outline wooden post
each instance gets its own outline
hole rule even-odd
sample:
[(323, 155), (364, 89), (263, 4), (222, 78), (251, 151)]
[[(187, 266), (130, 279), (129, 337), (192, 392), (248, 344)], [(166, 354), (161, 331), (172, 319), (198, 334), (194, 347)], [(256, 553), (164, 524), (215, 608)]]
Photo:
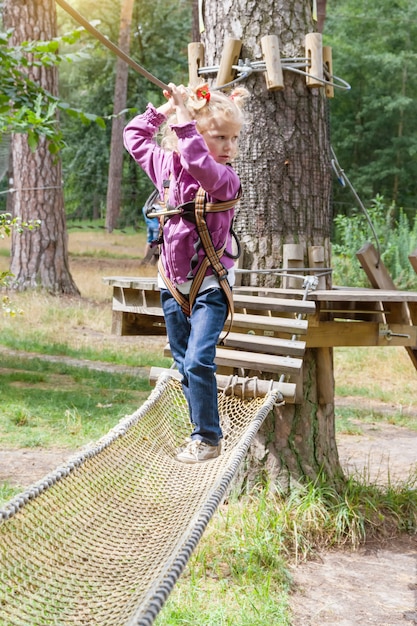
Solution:
[[(332, 52), (332, 48), (329, 46), (323, 46), (323, 63), (326, 69), (329, 76), (325, 76), (326, 80), (333, 82), (333, 75)], [(334, 86), (325, 84), (325, 93), (328, 98), (334, 98)]]
[[(415, 303), (408, 303), (410, 314), (411, 320), (413, 324), (417, 325), (417, 304)], [(413, 268), (416, 273), (417, 273), (417, 247), (408, 257), (409, 261)]]
[[(304, 246), (301, 244), (283, 244), (283, 269), (304, 267)], [(304, 281), (297, 277), (293, 277), (289, 276), (284, 276), (283, 281), (283, 289), (301, 289)]]
[(396, 289), (395, 284), (387, 269), (381, 259), (378, 260), (378, 256), (374, 246), (368, 242), (356, 253), (356, 255), (370, 282), (373, 288), (377, 288), (391, 290)]
[[(373, 287), (383, 289), (397, 289), (385, 266), (381, 260), (378, 261), (377, 253), (373, 245), (368, 242), (358, 251), (356, 255), (368, 277), (370, 282)], [(389, 321), (391, 323), (411, 324), (416, 321), (414, 309), (410, 310), (406, 302), (401, 302), (401, 306), (390, 310)], [(406, 347), (407, 352), (415, 368), (417, 369), (417, 347)]]
[[(238, 259), (236, 260), (234, 265), (235, 269), (235, 270), (239, 270), (243, 269), (244, 257), (243, 249), (242, 252)], [(235, 274), (235, 282), (234, 287), (238, 287), (242, 286), (242, 273), (238, 271)], [(235, 251), (233, 248), (233, 253), (235, 253)]]
[(198, 85), (201, 79), (198, 72), (200, 67), (204, 66), (204, 44), (199, 42), (193, 42), (188, 44), (188, 57), (189, 79), (189, 84), (194, 87)]
[(417, 247), (408, 257), (409, 261), (413, 268), (416, 273), (417, 273)]
[[(309, 267), (317, 269), (318, 268), (324, 268), (324, 262), (325, 258), (323, 246), (312, 246), (308, 248), (308, 253)], [(322, 290), (326, 290), (326, 279), (324, 275), (318, 277), (318, 284), (317, 289)]]
[(307, 72), (311, 77), (307, 75), (306, 82), (307, 86), (311, 88), (316, 87), (323, 87), (323, 61), (322, 38), (321, 33), (307, 33), (305, 40), (305, 55), (308, 63)]
[(333, 354), (333, 348), (324, 348), (316, 348), (316, 369), (317, 385), (318, 403), (321, 405), (334, 403), (334, 377)]
[(280, 58), (280, 54), (278, 37), (274, 35), (263, 36), (261, 40), (261, 47), (266, 66), (265, 76), (267, 88), (270, 91), (280, 90), (284, 89), (284, 85), (283, 76)]
[[(271, 390), (276, 390), (281, 392), (286, 403), (294, 403), (295, 397), (295, 385), (291, 383), (277, 382), (262, 379), (227, 376), (220, 374), (216, 374), (217, 385), (219, 390), (225, 390), (225, 395), (232, 395), (233, 392), (238, 397), (252, 398), (255, 396), (265, 396)], [(181, 380), (181, 376), (178, 370), (152, 367), (150, 371), (149, 380), (150, 384), (154, 386), (161, 374), (166, 374), (176, 379)]]
[(221, 59), (217, 77), (216, 87), (221, 87), (232, 81), (235, 76), (235, 70), (231, 69), (233, 65), (237, 65), (242, 47), (242, 41), (237, 39), (227, 38), (225, 43)]

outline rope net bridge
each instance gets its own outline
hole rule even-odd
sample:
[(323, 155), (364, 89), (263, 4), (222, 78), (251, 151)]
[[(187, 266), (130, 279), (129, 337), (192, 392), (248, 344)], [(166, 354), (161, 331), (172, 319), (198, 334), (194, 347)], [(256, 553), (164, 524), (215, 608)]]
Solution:
[(256, 378), (246, 382), (253, 388), (253, 397), (247, 398), (242, 385), (240, 398), (233, 385), (219, 392), (219, 407), (224, 435), (224, 452), (216, 459), (203, 464), (185, 465), (176, 461), (175, 454), (190, 432), (188, 411), (180, 382), (166, 373), (160, 377), (156, 386), (143, 406), (132, 415), (125, 418), (99, 442), (9, 502), (0, 512), (0, 626), (65, 626), (69, 624), (111, 626), (152, 624), (180, 575), (216, 509), (224, 497), (258, 429), (275, 404), (281, 401), (280, 391), (271, 389), (264, 395), (258, 395)]

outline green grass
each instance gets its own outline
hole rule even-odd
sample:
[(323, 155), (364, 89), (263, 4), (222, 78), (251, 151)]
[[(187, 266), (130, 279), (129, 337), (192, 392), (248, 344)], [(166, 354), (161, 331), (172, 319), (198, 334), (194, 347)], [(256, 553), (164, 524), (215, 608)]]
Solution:
[(356, 548), (366, 539), (392, 537), (402, 532), (416, 533), (417, 528), (417, 472), (401, 483), (382, 487), (350, 477), (340, 491), (319, 482), (293, 486), (289, 492), (279, 492), (266, 485), (243, 497), (233, 497), (217, 512), (192, 557), (184, 574), (175, 587), (156, 622), (156, 626), (176, 626), (180, 624), (198, 626), (265, 626), (276, 625), (288, 626), (292, 624), (289, 603), (292, 581), (288, 565), (314, 556), (318, 551), (343, 546)]
[(360, 423), (385, 422), (417, 431), (417, 423), (415, 417), (417, 410), (417, 402), (416, 389), (417, 373), (404, 348), (386, 346), (371, 348), (337, 348), (334, 352), (336, 391), (336, 397), (352, 399), (351, 403), (341, 406), (336, 403), (336, 432), (357, 434), (361, 432)]
[(7, 482), (1, 483), (0, 484), (0, 506), (11, 499), (16, 495), (22, 491), (17, 487), (12, 486), (9, 482), (5, 481)]
[(88, 442), (99, 438), (127, 414), (133, 413), (144, 401), (150, 393), (150, 387), (147, 378), (124, 374), (115, 374), (61, 364), (46, 362), (38, 358), (28, 360), (14, 357), (2, 357), (2, 376), (0, 436), (0, 445), (12, 447), (41, 447), (60, 446), (76, 449)]
[(0, 344), (11, 350), (23, 351), (43, 355), (57, 356), (103, 362), (109, 364), (133, 367), (170, 367), (172, 360), (159, 354), (154, 351), (134, 351), (130, 354), (117, 348), (93, 348), (89, 346), (81, 346), (77, 348), (69, 346), (68, 343), (62, 343), (58, 341), (51, 342), (49, 330), (43, 334), (42, 331), (34, 330), (32, 335), (27, 333), (23, 336), (15, 336), (0, 330)]
[(396, 426), (400, 426), (412, 430), (417, 431), (417, 424), (415, 416), (406, 414), (400, 409), (394, 409), (388, 413), (372, 409), (353, 407), (338, 407), (336, 413), (336, 432), (347, 434), (362, 434), (363, 430), (360, 425), (371, 424), (375, 424), (377, 428), (378, 423), (388, 423)]
[[(93, 220), (78, 220), (67, 219), (67, 229), (72, 232), (77, 232), (84, 233), (88, 231), (106, 232), (105, 220), (101, 219)], [(127, 226), (123, 228), (116, 228), (113, 230), (113, 234), (122, 234), (128, 236), (137, 234), (138, 230), (131, 226)], [(140, 230), (147, 230), (143, 220), (140, 224)]]
[(99, 249), (97, 250), (85, 251), (78, 253), (75, 252), (71, 254), (71, 258), (74, 257), (79, 257), (95, 259), (117, 259), (121, 260), (126, 259), (141, 259), (142, 257), (139, 250), (137, 255), (134, 256), (130, 253), (125, 253), (122, 251), (119, 252), (115, 251), (111, 251)]
[(227, 505), (220, 508), (199, 544), (184, 574), (174, 589), (156, 622), (156, 626), (172, 626), (180, 624), (198, 626), (248, 626), (274, 624), (291, 625), (288, 598), (291, 582), (279, 532), (275, 532), (276, 511), (274, 506), (268, 506), (269, 499), (265, 492), (257, 497), (232, 498)]

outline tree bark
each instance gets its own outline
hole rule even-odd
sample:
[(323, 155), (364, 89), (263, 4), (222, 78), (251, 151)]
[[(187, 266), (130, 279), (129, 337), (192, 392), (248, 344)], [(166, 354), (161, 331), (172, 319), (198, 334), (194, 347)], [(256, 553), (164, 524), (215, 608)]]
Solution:
[[(25, 222), (40, 220), (40, 226), (33, 231), (25, 230), (21, 233), (14, 232), (12, 236), (11, 259), (10, 270), (14, 276), (12, 286), (20, 291), (29, 288), (42, 287), (53, 293), (80, 294), (69, 272), (67, 233), (63, 198), (61, 160), (49, 152), (47, 141), (41, 138), (35, 153), (29, 148), (26, 135), (14, 134), (11, 140), (11, 187), (8, 200), (8, 208), (14, 217), (19, 217)], [(3, 22), (5, 27), (14, 29), (11, 45), (16, 45), (25, 40), (41, 40), (48, 41), (57, 35), (55, 6), (53, 0), (30, 0), (26, 1), (6, 0), (4, 4)], [(34, 67), (29, 70), (30, 78), (54, 95), (58, 94), (58, 79), (57, 68)]]
[[(312, 246), (324, 247), (326, 267), (330, 267), (331, 199), (331, 166), (327, 103), (323, 89), (308, 89), (304, 76), (284, 70), (285, 89), (281, 91), (267, 91), (264, 72), (253, 72), (244, 83), (251, 93), (248, 109), (248, 123), (243, 129), (239, 143), (239, 157), (234, 164), (242, 179), (243, 197), (237, 210), (235, 226), (244, 248), (243, 268), (266, 270), (282, 266), (284, 244), (293, 243), (302, 244), (305, 254), (304, 266), (308, 268), (308, 248)], [(253, 452), (250, 474), (259, 473), (261, 467), (273, 480), (279, 476), (315, 479), (321, 473), (330, 481), (336, 481), (341, 474), (335, 439), (333, 356), (331, 349), (307, 350), (303, 371), (303, 401), (299, 404), (276, 409), (274, 420), (268, 422), (261, 432)], [(276, 35), (280, 43), (281, 57), (305, 58), (305, 33), (314, 31), (310, 0), (260, 0), (256, 3), (238, 0), (233, 3), (219, 3), (214, 0), (205, 0), (205, 29), (204, 39), (207, 66), (219, 64), (224, 41), (229, 36), (243, 41), (242, 59), (262, 61), (261, 38), (265, 35)], [(253, 285), (279, 286), (274, 274), (249, 274), (243, 281)], [(329, 288), (331, 280), (329, 275), (326, 280)]]
[[(107, 232), (112, 232), (116, 226), (121, 207), (122, 193), (122, 182), (124, 147), (123, 144), (123, 130), (125, 123), (124, 115), (119, 115), (126, 107), (127, 98), (128, 66), (123, 60), (117, 57), (116, 64), (116, 73), (113, 114), (111, 141), (107, 197), (106, 226)], [(122, 2), (119, 40), (119, 46), (124, 52), (129, 53), (130, 47), (130, 35), (134, 0), (125, 0)]]
[(317, 0), (317, 31), (321, 33), (323, 32), (326, 15), (327, 0)]

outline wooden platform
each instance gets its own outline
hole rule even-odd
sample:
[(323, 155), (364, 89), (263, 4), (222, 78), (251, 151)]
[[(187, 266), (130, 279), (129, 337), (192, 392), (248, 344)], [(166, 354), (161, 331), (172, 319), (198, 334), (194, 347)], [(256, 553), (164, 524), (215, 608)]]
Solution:
[[(405, 346), (417, 366), (417, 293), (400, 291), (393, 289), (360, 289), (336, 287), (330, 290), (320, 290), (309, 292), (307, 300), (304, 290), (237, 287), (233, 292), (235, 312), (231, 329), (227, 321), (225, 329), (230, 332), (216, 351), (216, 362), (218, 369), (218, 380), (237, 375), (241, 381), (251, 377), (276, 381), (286, 403), (293, 403), (302, 397), (302, 367), (305, 348), (328, 348), (338, 346)], [(165, 335), (166, 331), (156, 279), (119, 277), (103, 278), (113, 289), (112, 309), (113, 313), (112, 333), (122, 335)], [(161, 372), (160, 368), (152, 368), (150, 379), (153, 384)], [(164, 354), (170, 355), (168, 345)]]
[[(231, 329), (228, 320), (224, 331), (230, 331), (216, 351), (216, 361), (218, 377), (238, 376), (241, 381), (252, 377), (274, 381), (274, 388), (278, 388), (286, 402), (294, 402), (296, 397), (296, 380), (300, 381), (306, 342), (299, 337), (305, 337), (308, 329), (307, 317), (314, 315), (316, 311), (316, 304), (296, 294), (291, 298), (291, 292), (260, 296), (237, 289), (234, 295), (235, 312)], [(163, 315), (159, 300), (159, 293), (156, 281), (145, 278), (108, 277), (103, 280), (113, 288), (113, 333), (124, 335), (166, 334)], [(156, 375), (161, 372), (152, 369), (150, 379), (154, 383)], [(170, 355), (168, 345), (164, 353)]]
[[(332, 358), (330, 348), (345, 346), (404, 346), (417, 370), (417, 292), (398, 291), (372, 245), (368, 243), (356, 254), (369, 280), (371, 288), (336, 287), (306, 291), (294, 287), (305, 282), (303, 277), (283, 281), (287, 288), (244, 287), (235, 285), (233, 292), (235, 311), (232, 324), (227, 321), (225, 328), (228, 334), (216, 351), (216, 362), (218, 369), (218, 385), (221, 377), (238, 377), (243, 385), (249, 376), (264, 380), (279, 386), (285, 402), (301, 402), (303, 398), (302, 389), (302, 370), (304, 353), (307, 348), (318, 349), (317, 357), (322, 365), (320, 369), (320, 391), (323, 402), (333, 402), (333, 394), (327, 380), (332, 374)], [(165, 326), (156, 278), (130, 278), (122, 276), (110, 276), (102, 280), (113, 288), (113, 313), (112, 332), (118, 335), (166, 335)], [(417, 272), (417, 249), (409, 258)], [(150, 379), (154, 383), (161, 370), (152, 368)], [(324, 278), (317, 280), (318, 286), (325, 286)], [(164, 353), (170, 354), (168, 345)]]
[[(304, 280), (287, 280), (289, 288), (260, 288), (235, 286), (233, 292), (235, 311), (232, 324), (227, 321), (225, 328), (228, 334), (216, 351), (216, 362), (219, 376), (237, 376), (242, 383), (250, 377), (269, 380), (278, 385), (286, 402), (302, 401), (301, 389), (303, 356), (307, 348), (322, 349), (321, 359), (327, 363), (330, 355), (329, 348), (347, 346), (404, 346), (417, 370), (417, 292), (398, 291), (372, 245), (367, 243), (356, 255), (370, 282), (371, 288), (336, 287), (308, 291), (292, 288)], [(112, 332), (119, 335), (166, 335), (165, 327), (156, 278), (116, 277), (102, 279), (113, 288), (112, 308), (113, 312)], [(322, 372), (323, 380), (331, 374), (332, 368), (329, 363)], [(409, 258), (417, 272), (417, 249)], [(152, 383), (160, 372), (154, 368), (150, 378)], [(324, 281), (319, 279), (318, 284), (324, 285)], [(165, 353), (170, 354), (168, 345)]]
[[(319, 290), (310, 292), (308, 301), (302, 301), (305, 291), (290, 289), (274, 289), (238, 287), (234, 291), (235, 313), (232, 329), (234, 333), (288, 339), (295, 335), (304, 339), (306, 348), (345, 346), (417, 346), (417, 293), (397, 290), (335, 287), (330, 290)], [(142, 278), (109, 277), (102, 279), (113, 288), (112, 307), (113, 311), (112, 332), (119, 335), (165, 335), (165, 328), (156, 279)], [(236, 340), (231, 336), (229, 345)]]

